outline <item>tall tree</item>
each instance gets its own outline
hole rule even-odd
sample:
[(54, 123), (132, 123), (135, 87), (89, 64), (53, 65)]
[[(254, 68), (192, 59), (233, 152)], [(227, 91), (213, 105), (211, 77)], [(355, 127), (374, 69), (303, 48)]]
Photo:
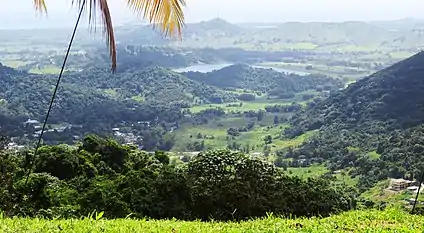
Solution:
[[(186, 5), (184, 0), (126, 0), (126, 4), (138, 15), (148, 20), (154, 27), (159, 29), (165, 36), (171, 36), (176, 34), (181, 37), (181, 30), (184, 25), (184, 13), (182, 8)], [(112, 23), (112, 17), (110, 12), (108, 2), (111, 0), (72, 0), (72, 5), (80, 9), (80, 11), (83, 6), (89, 14), (89, 22), (95, 25), (97, 11), (100, 11), (101, 22), (104, 29), (104, 33), (111, 57), (112, 67), (112, 71), (116, 71), (116, 47), (113, 24)], [(47, 6), (45, 0), (33, 0), (35, 9), (40, 12), (47, 13)]]

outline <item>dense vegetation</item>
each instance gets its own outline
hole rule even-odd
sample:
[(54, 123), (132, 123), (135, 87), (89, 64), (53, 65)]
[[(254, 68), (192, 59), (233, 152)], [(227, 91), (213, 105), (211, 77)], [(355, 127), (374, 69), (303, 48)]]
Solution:
[[(74, 139), (89, 133), (112, 135), (112, 128), (119, 128), (122, 133), (130, 133), (144, 141), (142, 147), (150, 151), (155, 149), (170, 150), (175, 142), (175, 137), (168, 134), (180, 127), (181, 123), (189, 121), (195, 123), (198, 118), (193, 114), (181, 109), (212, 104), (220, 104), (238, 101), (251, 102), (259, 97), (264, 98), (283, 99), (289, 103), (298, 94), (308, 91), (323, 93), (340, 88), (342, 82), (329, 78), (315, 75), (305, 76), (286, 74), (269, 69), (250, 68), (244, 65), (236, 65), (220, 70), (204, 74), (198, 72), (185, 74), (177, 73), (164, 68), (140, 64), (140, 69), (134, 70), (123, 68), (115, 74), (111, 74), (105, 69), (93, 67), (85, 68), (78, 72), (67, 72), (62, 81), (49, 122), (49, 130), (44, 138), (48, 144), (62, 142), (73, 143)], [(20, 143), (24, 144), (38, 136), (41, 124), (23, 124), (29, 119), (42, 121), (55, 83), (55, 75), (33, 74), (1, 66), (0, 113), (3, 120), (0, 124), (3, 133), (16, 138)], [(218, 81), (212, 82), (205, 78), (210, 76)], [(161, 60), (161, 57), (150, 57), (155, 61)], [(307, 99), (315, 95), (302, 94)], [(123, 57), (124, 62), (128, 58)]]
[(241, 64), (236, 64), (210, 73), (190, 72), (186, 74), (189, 78), (206, 84), (228, 89), (242, 89), (254, 91), (258, 91), (260, 93), (266, 93), (270, 95), (279, 96), (279, 94), (296, 93), (309, 90), (322, 90), (324, 89), (329, 90), (343, 87), (343, 82), (327, 77), (312, 75), (301, 76), (293, 74), (287, 74), (270, 69), (256, 68)]
[[(151, 122), (152, 126), (162, 122), (172, 124), (181, 118), (180, 108), (198, 104), (227, 102), (235, 99), (235, 95), (227, 93), (216, 88), (193, 81), (181, 75), (162, 68), (149, 68), (135, 72), (125, 72), (112, 75), (103, 69), (92, 69), (76, 73), (68, 73), (64, 78), (59, 90), (58, 98), (56, 99), (53, 111), (48, 123), (53, 125), (61, 124), (65, 126), (73, 125), (62, 138), (55, 138), (60, 141), (68, 141), (74, 135), (80, 135), (85, 132), (110, 133), (112, 128), (137, 124), (139, 122)], [(0, 124), (3, 133), (13, 136), (22, 136), (26, 134), (34, 134), (38, 129), (31, 127), (25, 127), (23, 123), (29, 119), (42, 120), (49, 102), (55, 80), (55, 76), (31, 74), (14, 70), (0, 65), (0, 112), (4, 119)]]
[(29, 168), (26, 154), (30, 151), (14, 154), (4, 149), (6, 142), (2, 140), (3, 149), (0, 151), (1, 177), (0, 209), (8, 216), (15, 215), (53, 217), (65, 217), (86, 216), (94, 210), (104, 211), (104, 216), (110, 218), (125, 217), (131, 214), (135, 217), (194, 219), (239, 220), (265, 216), (270, 211), (278, 215), (309, 216), (319, 215), (324, 216), (355, 207), (354, 192), (343, 188), (336, 189), (325, 179), (311, 178), (307, 180), (288, 176), (269, 163), (249, 157), (241, 153), (224, 150), (214, 150), (201, 153), (185, 165), (172, 165), (167, 155), (161, 152), (148, 154), (130, 146), (123, 146), (110, 139), (93, 136), (87, 136), (80, 144), (74, 145), (42, 146), (32, 167), (33, 171), (26, 182), (26, 168)]
[[(12, 136), (11, 141), (1, 140), (0, 160), (1, 176), (0, 209), (8, 216), (71, 217), (86, 216), (94, 210), (104, 211), (107, 218), (124, 217), (131, 213), (136, 217), (192, 219), (242, 220), (264, 216), (269, 212), (286, 216), (324, 216), (357, 207), (356, 192), (347, 188), (357, 185), (363, 197), (373, 196), (376, 189), (368, 190), (377, 182), (383, 207), (387, 177), (417, 179), (424, 166), (422, 154), (424, 150), (423, 90), (424, 84), (422, 80), (424, 57), (422, 53), (356, 82), (343, 90), (339, 90), (352, 81), (385, 67), (415, 52), (423, 37), (419, 34), (422, 22), (397, 22), (287, 23), (275, 25), (236, 25), (217, 19), (187, 26), (183, 41), (164, 41), (149, 29), (134, 30), (132, 25), (117, 28), (118, 48), (118, 72), (112, 75), (108, 71), (109, 56), (85, 36), (75, 43), (44, 138), (44, 142), (27, 183), (25, 175), (31, 151), (21, 150), (15, 153), (13, 149), (32, 144), (39, 135), (42, 122), (55, 80), (55, 75), (63, 57), (62, 44), (68, 40), (59, 31), (43, 30), (42, 34), (32, 31), (17, 31), (15, 36), (32, 40), (30, 45), (0, 30), (0, 60), (8, 66), (0, 65), (0, 135)], [(193, 72), (179, 73), (170, 70), (194, 65), (219, 63), (236, 64), (210, 73)], [(311, 74), (301, 75), (278, 72), (275, 68), (306, 72)], [(83, 137), (88, 133), (113, 136), (115, 140), (94, 136)], [(159, 152), (147, 153), (146, 151), (173, 151), (170, 155)], [(403, 201), (411, 196), (400, 193)], [(163, 47), (146, 47), (141, 45), (159, 45)], [(365, 206), (373, 206), (373, 202), (366, 201)], [(43, 34), (51, 37), (47, 43)], [(293, 176), (302, 173), (303, 179)], [(257, 67), (274, 67), (268, 70)], [(253, 159), (251, 154), (262, 159)]]
[(424, 113), (422, 97), (424, 88), (423, 73), (422, 65), (424, 60), (424, 53), (419, 53), (412, 57), (350, 85), (347, 89), (333, 95), (321, 103), (311, 106), (302, 113), (293, 117), (291, 121), (293, 126), (285, 131), (287, 135), (293, 137), (310, 130), (320, 129), (320, 133), (301, 148), (293, 156), (319, 157), (330, 161), (332, 169), (339, 169), (349, 167), (358, 167), (357, 171), (351, 175), (363, 175), (362, 184), (368, 187), (376, 181), (389, 177), (398, 178), (402, 177), (420, 179), (419, 173), (424, 169), (422, 161), (422, 129), (424, 121), (422, 117)]

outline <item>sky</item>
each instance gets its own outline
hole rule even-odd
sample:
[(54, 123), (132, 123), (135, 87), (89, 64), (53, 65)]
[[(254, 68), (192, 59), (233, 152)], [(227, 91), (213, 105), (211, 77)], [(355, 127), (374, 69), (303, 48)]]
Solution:
[[(360, 20), (364, 21), (397, 19), (409, 17), (420, 18), (424, 18), (424, 1), (420, 0), (303, 0), (200, 0), (186, 0), (187, 4), (185, 11), (187, 22), (195, 22), (207, 20), (218, 17), (234, 23), (249, 22), (275, 22), (298, 21), (304, 22), (317, 21), (341, 21)], [(1, 0), (3, 2), (0, 11), (0, 28), (70, 27), (75, 20), (77, 12), (71, 7), (70, 0), (46, 0), (49, 11), (48, 17), (45, 16), (39, 17), (34, 10), (32, 4), (33, 0), (17, 0), (13, 1)], [(137, 20), (137, 18), (125, 5), (126, 0), (108, 0), (115, 26), (117, 25)]]

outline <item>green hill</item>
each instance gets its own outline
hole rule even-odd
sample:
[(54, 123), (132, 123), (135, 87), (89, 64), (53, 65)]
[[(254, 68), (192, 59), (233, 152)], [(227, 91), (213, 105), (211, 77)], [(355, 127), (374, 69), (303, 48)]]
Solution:
[[(193, 81), (182, 75), (163, 68), (151, 68), (134, 72), (128, 72), (112, 74), (106, 69), (93, 69), (75, 73), (65, 73), (48, 124), (63, 125), (78, 125), (83, 128), (73, 135), (79, 135), (84, 132), (111, 132), (112, 127), (129, 126), (137, 122), (144, 121), (175, 123), (181, 116), (181, 107), (188, 107), (198, 104), (230, 102), (234, 100), (234, 95), (210, 86)], [(0, 122), (3, 133), (18, 136), (13, 132), (22, 127), (24, 122), (30, 118), (41, 121), (44, 116), (50, 100), (56, 77), (51, 75), (31, 74), (17, 71), (8, 67), (0, 66), (0, 114), (5, 120)], [(30, 134), (35, 133), (34, 128), (26, 132)], [(72, 137), (72, 133), (68, 133), (66, 137)], [(21, 129), (20, 135), (25, 134)]]
[(424, 62), (424, 53), (422, 52), (350, 85), (347, 89), (332, 95), (321, 103), (311, 106), (302, 113), (292, 118), (292, 127), (285, 131), (286, 135), (293, 137), (310, 130), (320, 129), (319, 135), (301, 148), (298, 153), (310, 158), (317, 157), (328, 159), (333, 169), (339, 169), (349, 167), (355, 167), (359, 168), (350, 175), (362, 175), (364, 184), (389, 177), (419, 178), (420, 171), (424, 168), (422, 153), (424, 149), (423, 133), (424, 115), (424, 78), (424, 70), (422, 66)]
[(321, 86), (321, 90), (324, 86), (328, 89), (337, 89), (343, 87), (343, 83), (339, 80), (334, 79), (317, 75), (308, 75), (304, 76), (293, 74), (288, 74), (271, 69), (257, 68), (242, 64), (236, 64), (219, 70), (207, 73), (191, 72), (186, 73), (187, 77), (196, 81), (222, 88), (242, 89), (267, 93), (273, 95), (277, 95), (283, 93), (294, 93), (311, 90), (315, 90)]

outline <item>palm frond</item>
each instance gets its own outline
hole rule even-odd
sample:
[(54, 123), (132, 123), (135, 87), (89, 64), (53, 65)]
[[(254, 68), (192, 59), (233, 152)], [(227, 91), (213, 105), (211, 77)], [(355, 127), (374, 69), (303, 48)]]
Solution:
[[(183, 7), (186, 5), (185, 0), (127, 0), (127, 5), (139, 15), (148, 20), (152, 24), (154, 28), (159, 27), (161, 32), (166, 36), (178, 34), (178, 36), (181, 36), (181, 31), (185, 21), (184, 16)], [(84, 6), (90, 15), (88, 16), (90, 25), (96, 26), (96, 12), (99, 10), (101, 14), (101, 21), (109, 50), (112, 62), (112, 71), (116, 71), (116, 54), (117, 56), (115, 39), (111, 15), (108, 4), (108, 0), (72, 0), (72, 4), (80, 9)], [(47, 12), (45, 0), (34, 0), (34, 5), (37, 10)]]
[(115, 39), (111, 16), (107, 2), (107, 0), (99, 0), (99, 5), (102, 16), (102, 21), (105, 29), (104, 32), (106, 37), (106, 41), (108, 45), (109, 50), (112, 61), (112, 69), (113, 73), (116, 70), (117, 56)]
[[(113, 27), (112, 19), (107, 0), (76, 0), (72, 0), (72, 4), (80, 9), (81, 7), (85, 7), (86, 11), (88, 11), (88, 17), (90, 25), (94, 25), (96, 28), (96, 19), (97, 19), (96, 15), (97, 11), (100, 11), (101, 17), (101, 23), (103, 27), (103, 32), (106, 39), (107, 44), (112, 63), (111, 68), (113, 72), (116, 71), (117, 55), (115, 39)], [(84, 5), (84, 1), (86, 1), (85, 5)]]
[(33, 4), (35, 8), (37, 11), (47, 13), (47, 8), (44, 0), (33, 0)]
[(186, 5), (185, 0), (126, 0), (130, 8), (135, 11), (138, 15), (142, 15), (144, 19), (147, 19), (155, 27), (159, 26), (161, 32), (166, 35), (172, 35), (177, 34), (181, 37), (181, 30), (185, 23), (183, 8)]

